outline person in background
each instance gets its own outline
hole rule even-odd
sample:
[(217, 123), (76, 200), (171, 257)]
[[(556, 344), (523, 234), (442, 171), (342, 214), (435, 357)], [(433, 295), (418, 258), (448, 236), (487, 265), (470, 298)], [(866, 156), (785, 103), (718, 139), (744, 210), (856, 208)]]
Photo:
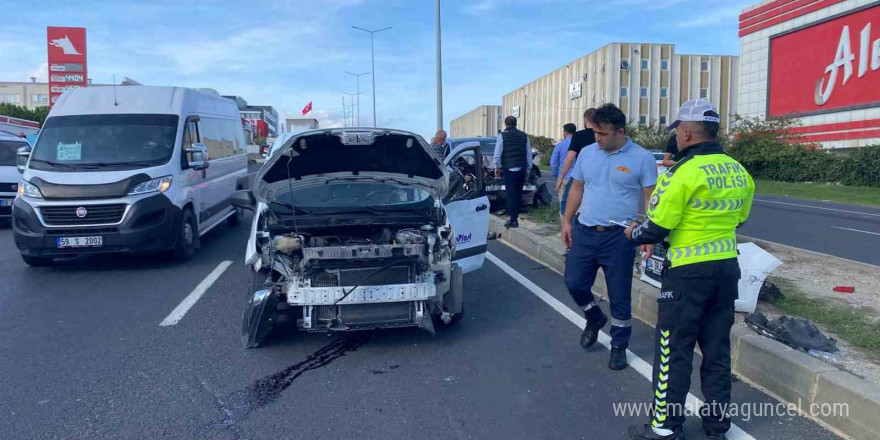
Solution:
[[(641, 197), (648, 200), (657, 180), (656, 160), (652, 154), (626, 136), (626, 115), (613, 104), (606, 104), (595, 111), (594, 124), (597, 142), (582, 149), (575, 164), (564, 218), (561, 226), (563, 243), (570, 249), (565, 265), (564, 279), (571, 296), (583, 311), (587, 321), (580, 340), (581, 346), (587, 348), (596, 343), (600, 329), (608, 323), (608, 318), (596, 303), (591, 290), (599, 268), (603, 269), (610, 304), (611, 318), (611, 353), (608, 365), (611, 370), (622, 370), (627, 366), (626, 349), (632, 332), (631, 293), (636, 247), (625, 236), (623, 223), (638, 218)], [(646, 259), (653, 251), (653, 245), (642, 248)], [(579, 212), (578, 220), (574, 221), (575, 214)]]
[(448, 141), (447, 140), (447, 133), (442, 129), (437, 131), (435, 135), (431, 141), (431, 146), (434, 150), (441, 158), (445, 158), (445, 156), (451, 149)]
[(571, 168), (565, 176), (561, 174), (562, 168), (568, 153), (572, 137), (576, 131), (576, 127), (573, 123), (568, 123), (563, 126), (563, 140), (556, 144), (550, 159), (550, 165), (557, 180), (561, 177), (563, 180), (562, 191), (557, 187), (557, 192), (560, 208), (560, 222), (565, 211), (566, 202), (569, 179), (571, 178)]
[(675, 133), (673, 133), (668, 141), (663, 160), (662, 165), (668, 168), (673, 167), (677, 162), (673, 159), (678, 155), (679, 151), (677, 144), (677, 137)]
[[(568, 152), (561, 172), (564, 176), (572, 168), (580, 152), (583, 148), (596, 142), (594, 127), (594, 116), (597, 109), (591, 108), (585, 111), (583, 115), (584, 129), (575, 133), (572, 137)], [(561, 179), (557, 179), (556, 190), (558, 193), (563, 187), (563, 183)], [(566, 194), (570, 188), (571, 182), (569, 179), (569, 188), (565, 188)]]
[(494, 155), (495, 174), (497, 179), (501, 177), (503, 167), (503, 176), (506, 192), (507, 211), (510, 217), (504, 226), (508, 228), (517, 228), (523, 188), (527, 174), (532, 167), (532, 148), (527, 134), (517, 129), (517, 119), (509, 115), (505, 120), (505, 129), (497, 138)]
[(657, 302), (656, 340), (652, 378), (654, 403), (651, 424), (629, 428), (628, 438), (635, 440), (681, 440), (685, 438), (682, 426), (685, 422), (684, 405), (690, 388), (695, 344), (699, 344), (702, 354), (700, 380), (705, 406), (699, 409), (706, 439), (723, 440), (732, 425), (727, 411), (731, 398), (731, 357), (730, 336), (741, 274), (738, 258), (736, 229), (749, 217), (755, 190), (754, 180), (741, 164), (725, 154), (717, 139), (720, 126), (720, 115), (708, 100), (698, 99), (684, 103), (672, 128), (677, 128), (677, 144), (684, 156), (660, 179), (650, 201), (646, 220), (640, 224), (632, 223), (625, 232), (633, 245), (653, 244), (667, 239), (668, 246), (662, 272), (662, 286)]

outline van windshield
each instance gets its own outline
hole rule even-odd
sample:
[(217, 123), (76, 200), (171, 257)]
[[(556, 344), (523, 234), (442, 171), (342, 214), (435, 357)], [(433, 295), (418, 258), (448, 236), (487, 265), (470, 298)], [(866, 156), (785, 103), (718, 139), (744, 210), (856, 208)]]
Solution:
[(16, 159), (17, 151), (19, 148), (29, 145), (25, 142), (11, 141), (0, 140), (0, 166), (16, 166)]
[(178, 125), (178, 115), (127, 114), (123, 115), (82, 115), (50, 117), (42, 129), (30, 160), (30, 168), (45, 170), (72, 171), (135, 169), (160, 165), (168, 162), (173, 155)]

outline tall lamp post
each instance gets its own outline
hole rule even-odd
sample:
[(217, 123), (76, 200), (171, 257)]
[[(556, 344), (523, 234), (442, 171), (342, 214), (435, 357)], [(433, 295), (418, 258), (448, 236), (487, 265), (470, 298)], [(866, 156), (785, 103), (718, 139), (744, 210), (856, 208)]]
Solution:
[(436, 0), (436, 55), (437, 107), (437, 129), (438, 131), (443, 129), (443, 105), (442, 82), (442, 65), (441, 42), (441, 17), (440, 0)]
[(345, 73), (356, 77), (357, 87), (357, 96), (358, 94), (357, 103), (357, 125), (361, 127), (360, 122), (359, 115), (360, 117), (359, 95), (360, 95), (359, 82), (360, 77), (367, 74), (369, 74), (372, 72), (367, 72), (359, 74), (354, 73), (346, 71)]
[(344, 94), (349, 96), (351, 102), (350, 109), (351, 107), (350, 118), (350, 122), (351, 120), (350, 126), (354, 127), (358, 127), (360, 126), (359, 121), (355, 124), (354, 108), (355, 96), (358, 96), (358, 102), (360, 93), (353, 93), (343, 92)]
[(374, 35), (379, 32), (391, 29), (393, 27), (388, 27), (380, 29), (374, 30), (369, 30), (354, 26), (352, 28), (366, 32), (370, 34), (371, 38), (371, 54), (372, 76), (373, 109), (373, 125), (374, 129), (377, 125), (376, 110), (376, 101), (375, 72), (374, 44)]

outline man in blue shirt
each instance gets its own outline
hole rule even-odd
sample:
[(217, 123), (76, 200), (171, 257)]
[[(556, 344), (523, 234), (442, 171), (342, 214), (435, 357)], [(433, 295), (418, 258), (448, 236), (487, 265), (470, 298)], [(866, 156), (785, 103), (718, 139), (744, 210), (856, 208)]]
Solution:
[(531, 145), (527, 134), (517, 129), (517, 119), (509, 115), (505, 120), (506, 129), (497, 137), (494, 155), (495, 174), (497, 179), (502, 176), (502, 168), (506, 194), (507, 208), (510, 218), (505, 224), (505, 228), (518, 228), (518, 217), (520, 210), (521, 198), (526, 177), (532, 168), (532, 160)]
[[(555, 146), (550, 159), (550, 165), (553, 171), (554, 176), (558, 181), (568, 152), (572, 137), (577, 130), (575, 124), (569, 123), (563, 126), (563, 133), (564, 139)], [(558, 196), (560, 207), (560, 222), (565, 211), (567, 192), (567, 186), (573, 170), (569, 169), (568, 173), (564, 176), (562, 188), (558, 192)]]
[[(625, 237), (623, 225), (638, 217), (640, 199), (644, 196), (645, 210), (657, 180), (656, 162), (652, 154), (629, 139), (625, 134), (626, 116), (614, 104), (607, 104), (596, 110), (594, 130), (597, 142), (584, 148), (579, 154), (572, 173), (573, 180), (562, 225), (562, 236), (564, 244), (571, 249), (566, 260), (565, 282), (574, 300), (584, 311), (587, 322), (581, 338), (581, 344), (585, 349), (596, 342), (600, 329), (607, 324), (608, 319), (595, 302), (591, 290), (599, 268), (603, 269), (609, 298), (612, 322), (610, 368), (617, 371), (627, 367), (626, 350), (631, 333), (631, 289), (636, 247)], [(643, 251), (648, 257), (653, 251), (653, 247), (643, 246)], [(576, 212), (580, 212), (577, 222), (573, 222)]]

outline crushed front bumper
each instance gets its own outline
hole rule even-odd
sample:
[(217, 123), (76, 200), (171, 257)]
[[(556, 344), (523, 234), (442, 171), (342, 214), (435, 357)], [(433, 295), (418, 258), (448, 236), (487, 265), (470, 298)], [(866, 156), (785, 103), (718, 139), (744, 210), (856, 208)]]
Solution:
[(288, 285), (287, 300), (289, 306), (302, 308), (303, 318), (297, 322), (300, 329), (311, 331), (338, 331), (401, 327), (425, 327), (425, 319), (430, 320), (427, 303), (437, 297), (437, 288), (434, 282), (418, 282), (405, 284), (337, 287), (314, 287), (292, 284)]

